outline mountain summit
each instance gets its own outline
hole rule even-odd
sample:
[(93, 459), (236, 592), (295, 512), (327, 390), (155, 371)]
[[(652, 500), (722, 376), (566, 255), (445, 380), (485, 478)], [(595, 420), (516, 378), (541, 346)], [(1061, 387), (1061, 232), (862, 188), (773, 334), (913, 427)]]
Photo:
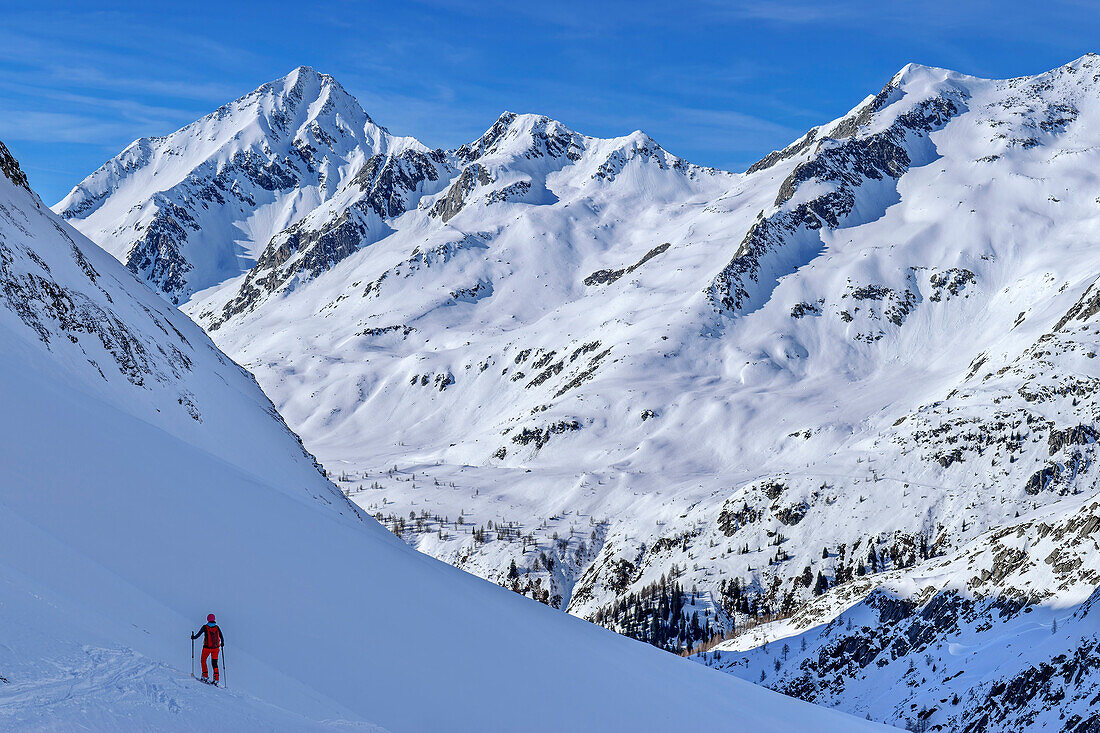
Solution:
[(216, 285), (247, 270), (273, 234), (286, 228), (331, 196), (372, 154), (417, 143), (395, 138), (375, 123), (332, 77), (301, 66), (282, 78), (267, 84), (166, 137), (140, 138), (74, 188), (54, 210), (97, 241), (177, 305), (196, 291)]

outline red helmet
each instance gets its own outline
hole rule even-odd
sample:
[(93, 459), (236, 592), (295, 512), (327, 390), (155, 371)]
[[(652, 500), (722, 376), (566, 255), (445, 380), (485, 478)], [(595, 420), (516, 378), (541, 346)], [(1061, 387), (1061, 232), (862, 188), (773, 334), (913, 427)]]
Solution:
[(207, 620), (210, 624), (215, 622), (215, 615), (212, 613), (207, 615)]

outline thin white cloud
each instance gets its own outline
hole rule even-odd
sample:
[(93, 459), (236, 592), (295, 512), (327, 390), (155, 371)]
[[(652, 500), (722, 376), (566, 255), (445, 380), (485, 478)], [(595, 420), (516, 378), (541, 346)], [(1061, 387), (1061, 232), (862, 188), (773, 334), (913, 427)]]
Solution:
[(0, 118), (0, 139), (39, 142), (66, 143), (99, 144), (99, 141), (125, 135), (131, 125), (124, 122), (116, 122), (74, 113), (24, 110), (7, 110)]
[(136, 77), (109, 75), (97, 68), (86, 66), (53, 66), (48, 69), (49, 78), (54, 81), (92, 89), (144, 94), (173, 98), (181, 98), (216, 102), (221, 104), (240, 95), (241, 90), (230, 84), (219, 82), (195, 82), (181, 79), (175, 80), (154, 79), (146, 77)]

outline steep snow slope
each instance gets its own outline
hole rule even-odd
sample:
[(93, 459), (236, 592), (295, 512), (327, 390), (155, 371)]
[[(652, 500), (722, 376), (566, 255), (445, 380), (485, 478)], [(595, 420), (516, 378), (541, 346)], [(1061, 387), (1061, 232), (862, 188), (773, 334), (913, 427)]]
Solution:
[[(4, 344), (0, 377), (7, 386), (0, 418), (0, 661), (0, 725), (22, 729), (308, 729), (471, 730), (657, 730), (688, 720), (713, 727), (736, 717), (755, 730), (850, 730), (861, 723), (729, 678), (538, 605), (416, 552), (355, 510), (321, 475), (249, 375), (223, 356), (198, 328), (41, 205), (5, 148), (0, 144), (0, 330)], [(226, 633), (228, 691), (214, 690), (187, 679), (188, 634), (208, 610), (216, 611)]]
[(74, 188), (54, 210), (98, 242), (175, 303), (186, 300), (192, 293), (220, 283), (249, 269), (272, 235), (289, 226), (328, 198), (373, 155), (422, 147), (412, 139), (395, 138), (374, 122), (333, 78), (301, 66), (286, 76), (262, 87), (166, 137), (139, 139)]

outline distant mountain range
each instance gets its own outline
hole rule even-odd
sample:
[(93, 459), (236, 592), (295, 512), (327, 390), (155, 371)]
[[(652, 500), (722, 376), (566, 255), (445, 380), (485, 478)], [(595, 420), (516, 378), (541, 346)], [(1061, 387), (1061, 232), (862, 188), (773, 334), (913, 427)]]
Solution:
[[(1089, 599), (1097, 585), (1097, 371), (1100, 262), (1093, 241), (1100, 227), (1100, 60), (1092, 54), (1037, 77), (990, 81), (912, 64), (851, 110), (737, 174), (691, 165), (640, 132), (607, 141), (585, 136), (546, 116), (503, 114), (480, 139), (453, 150), (436, 150), (378, 127), (332, 79), (303, 67), (165, 138), (139, 140), (75, 188), (54, 209), (191, 315), (227, 353), (254, 373), (287, 421), (351, 499), (420, 550), (547, 603), (666, 648), (684, 650), (719, 632), (766, 622), (702, 660), (795, 695), (894, 724), (946, 730), (1096, 729), (1099, 674), (1072, 651), (1098, 645)], [(999, 649), (969, 662), (966, 649)]]

